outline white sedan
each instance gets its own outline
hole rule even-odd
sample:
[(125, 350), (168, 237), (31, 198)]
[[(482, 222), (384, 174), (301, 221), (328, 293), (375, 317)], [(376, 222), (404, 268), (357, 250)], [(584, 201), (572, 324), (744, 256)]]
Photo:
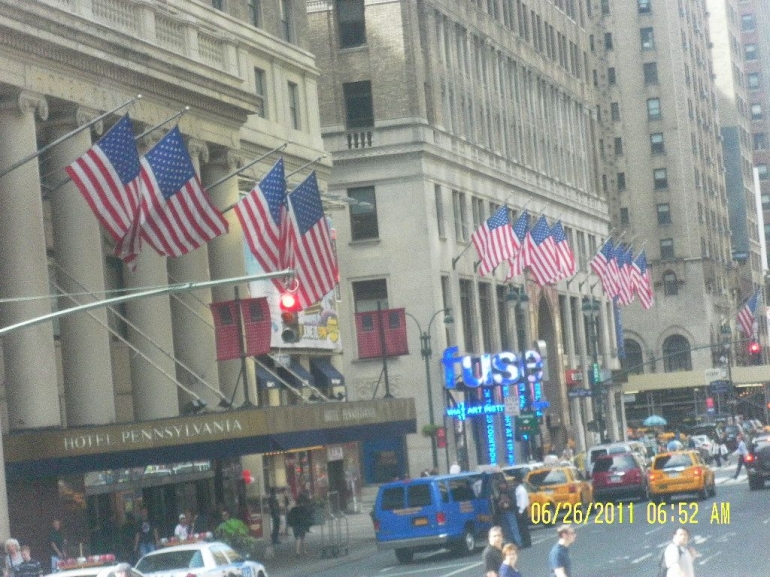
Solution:
[(220, 542), (199, 542), (192, 544), (166, 547), (147, 554), (140, 559), (136, 565), (136, 569), (148, 577), (267, 577), (266, 568), (260, 563), (245, 559), (228, 545)]

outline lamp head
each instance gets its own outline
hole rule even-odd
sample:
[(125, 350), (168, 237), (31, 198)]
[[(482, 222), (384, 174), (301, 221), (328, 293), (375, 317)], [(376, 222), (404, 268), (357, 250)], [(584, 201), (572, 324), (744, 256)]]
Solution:
[(453, 325), (454, 323), (454, 318), (451, 313), (451, 307), (450, 309), (449, 307), (445, 309), (444, 324), (447, 325)]

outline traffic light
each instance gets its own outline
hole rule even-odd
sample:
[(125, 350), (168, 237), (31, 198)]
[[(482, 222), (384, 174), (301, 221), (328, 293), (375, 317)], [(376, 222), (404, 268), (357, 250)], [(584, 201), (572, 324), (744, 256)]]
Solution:
[(757, 341), (753, 340), (749, 343), (748, 348), (749, 360), (751, 365), (762, 365), (762, 347)]
[(279, 305), (281, 312), (282, 328), (281, 337), (284, 343), (295, 343), (299, 341), (300, 336), (298, 315), (301, 309), (299, 302), (295, 294), (291, 292), (283, 292), (279, 298)]

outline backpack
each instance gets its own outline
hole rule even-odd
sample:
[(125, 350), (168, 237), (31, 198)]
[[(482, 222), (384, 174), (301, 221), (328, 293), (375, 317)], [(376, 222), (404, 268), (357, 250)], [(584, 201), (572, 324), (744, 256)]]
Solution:
[[(665, 562), (665, 553), (668, 548), (668, 544), (663, 550), (660, 555), (658, 561), (658, 568), (657, 577), (666, 577), (668, 569)], [(682, 551), (678, 546), (677, 548), (678, 552), (681, 559)]]

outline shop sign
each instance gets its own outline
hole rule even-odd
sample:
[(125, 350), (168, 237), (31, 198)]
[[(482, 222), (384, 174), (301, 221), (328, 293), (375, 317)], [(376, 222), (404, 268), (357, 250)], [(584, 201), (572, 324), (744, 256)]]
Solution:
[(543, 375), (543, 361), (539, 352), (531, 350), (519, 354), (508, 351), (501, 352), (493, 355), (487, 353), (476, 356), (470, 355), (458, 356), (459, 347), (450, 347), (445, 350), (442, 359), (445, 375), (445, 389), (456, 389), (455, 365), (460, 364), (463, 384), (468, 387), (511, 385), (524, 382), (535, 383), (541, 383)]
[(327, 448), (327, 461), (329, 462), (343, 460), (344, 458), (344, 452), (342, 446), (337, 445), (335, 446), (331, 446)]

